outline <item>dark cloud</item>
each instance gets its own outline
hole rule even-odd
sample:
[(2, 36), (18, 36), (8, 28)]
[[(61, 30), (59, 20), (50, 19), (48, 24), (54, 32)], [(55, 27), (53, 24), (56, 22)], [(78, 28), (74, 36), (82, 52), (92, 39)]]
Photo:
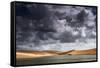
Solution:
[[(16, 5), (16, 16), (22, 16), (26, 18), (31, 19), (39, 20), (43, 18), (47, 15), (47, 10), (45, 6), (41, 5), (37, 4), (39, 5), (30, 5), (26, 4), (28, 5), (23, 4), (21, 5)], [(32, 7), (27, 7), (27, 6), (31, 6)]]
[(66, 6), (50, 5), (34, 4), (16, 4), (16, 43), (18, 47), (18, 49), (23, 45), (26, 47), (36, 47), (38, 50), (38, 47), (45, 47), (41, 45), (55, 43), (59, 41), (61, 43), (75, 43), (77, 39), (78, 40), (83, 38), (86, 39), (91, 39), (89, 38), (95, 39), (96, 37), (96, 20), (95, 22), (96, 16), (96, 9), (91, 7), (87, 8), (88, 7), (82, 7), (74, 6), (76, 7), (70, 6)]

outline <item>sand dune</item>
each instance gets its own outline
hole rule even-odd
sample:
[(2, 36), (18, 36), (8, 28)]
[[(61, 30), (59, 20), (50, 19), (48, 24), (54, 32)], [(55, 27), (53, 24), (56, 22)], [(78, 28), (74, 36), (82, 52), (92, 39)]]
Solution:
[(71, 52), (70, 52), (66, 54), (73, 55), (95, 55), (96, 53), (96, 48), (92, 49), (84, 50), (74, 50)]
[(94, 49), (81, 50), (73, 50), (61, 52), (61, 51), (50, 50), (38, 51), (17, 51), (16, 53), (16, 57), (17, 59), (28, 58), (36, 58), (49, 56), (62, 55), (95, 55), (96, 53), (96, 48), (92, 48)]
[(57, 52), (59, 51), (51, 51), (47, 50), (49, 51), (17, 51), (16, 53), (16, 57), (17, 59), (26, 58), (37, 58), (41, 57), (50, 56), (58, 55)]

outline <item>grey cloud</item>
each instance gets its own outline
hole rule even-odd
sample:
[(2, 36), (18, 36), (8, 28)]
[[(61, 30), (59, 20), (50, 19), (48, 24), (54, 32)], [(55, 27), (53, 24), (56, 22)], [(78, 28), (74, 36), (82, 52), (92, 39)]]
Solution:
[[(16, 34), (17, 48), (19, 49), (21, 48), (25, 49), (29, 47), (30, 49), (30, 47), (34, 49), (36, 48), (37, 49), (41, 48), (45, 49), (47, 45), (47, 48), (51, 46), (48, 46), (48, 44), (57, 43), (59, 41), (61, 43), (75, 43), (76, 41), (77, 40), (83, 38), (82, 35), (82, 29), (83, 31), (84, 27), (86, 28), (83, 32), (84, 32), (86, 36), (85, 38), (91, 38), (95, 39), (96, 35), (96, 28), (95, 22), (96, 24), (95, 18), (96, 20), (96, 15), (94, 14), (90, 8), (83, 7), (79, 7), (75, 6), (76, 7), (70, 6), (62, 6), (54, 5), (56, 6), (50, 5), (30, 4), (32, 5), (17, 5), (16, 8), (17, 9), (16, 12), (16, 26), (17, 26), (16, 30), (17, 36)], [(53, 46), (57, 48), (58, 45)], [(88, 33), (89, 31), (89, 35)], [(51, 47), (53, 47), (52, 45)], [(44, 45), (46, 46), (43, 46)], [(59, 50), (59, 47), (58, 48)]]

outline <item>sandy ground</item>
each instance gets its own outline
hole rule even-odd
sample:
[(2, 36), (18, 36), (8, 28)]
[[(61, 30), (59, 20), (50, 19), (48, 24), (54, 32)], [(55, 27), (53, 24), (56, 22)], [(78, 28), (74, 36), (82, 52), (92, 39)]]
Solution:
[(73, 50), (61, 52), (62, 51), (54, 51), (50, 50), (46, 51), (17, 51), (16, 53), (16, 57), (17, 59), (30, 58), (36, 58), (48, 56), (62, 55), (95, 55), (96, 53), (96, 48), (92, 48), (94, 49), (81, 50)]
[(16, 57), (17, 59), (28, 58), (36, 58), (40, 57), (51, 56), (58, 55), (57, 52), (50, 51), (52, 52), (48, 51), (17, 51), (16, 53)]

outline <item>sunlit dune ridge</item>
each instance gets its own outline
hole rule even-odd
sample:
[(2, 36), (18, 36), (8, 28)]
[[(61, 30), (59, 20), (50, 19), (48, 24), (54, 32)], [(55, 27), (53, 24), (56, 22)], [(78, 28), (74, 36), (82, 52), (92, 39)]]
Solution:
[(50, 50), (38, 51), (22, 51), (18, 50), (16, 53), (16, 58), (18, 59), (31, 58), (36, 58), (49, 56), (53, 56), (57, 55), (55, 56), (60, 55), (95, 55), (96, 53), (96, 48), (92, 48), (94, 49), (81, 50), (73, 50), (61, 52), (61, 51)]
[(60, 53), (60, 55), (66, 55), (64, 54), (73, 55), (95, 55), (96, 53), (96, 48), (92, 48), (94, 49), (81, 50), (72, 50)]

